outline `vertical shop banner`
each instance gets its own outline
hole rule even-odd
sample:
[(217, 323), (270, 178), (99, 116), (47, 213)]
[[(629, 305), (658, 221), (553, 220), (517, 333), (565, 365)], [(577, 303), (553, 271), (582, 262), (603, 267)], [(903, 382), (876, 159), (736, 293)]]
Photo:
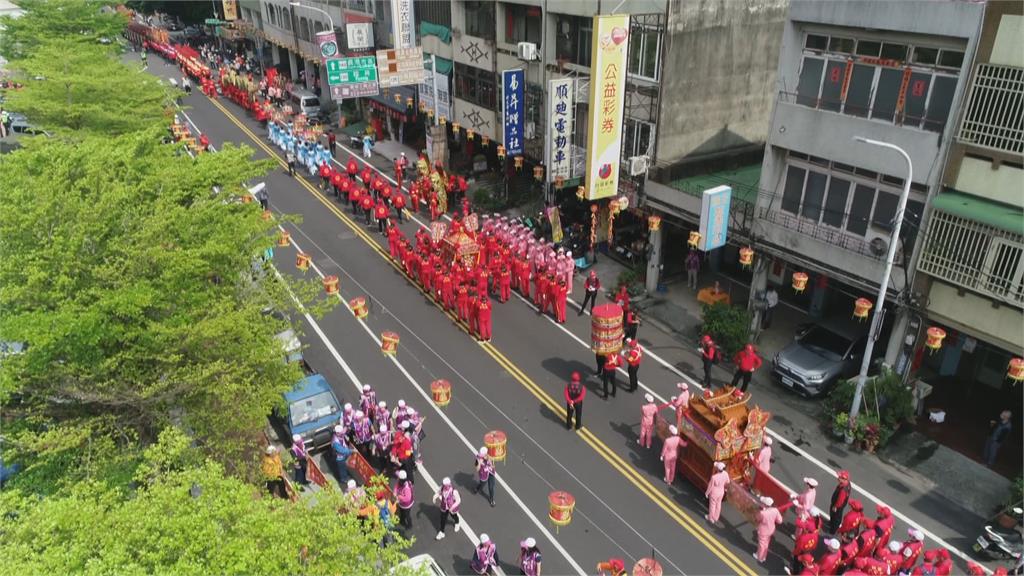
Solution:
[[(451, 107), (451, 100), (449, 88), (449, 77), (440, 73), (433, 74), (430, 65), (429, 58), (425, 62), (426, 77), (418, 86), (419, 102), (423, 103), (427, 110), (435, 111), (436, 114), (448, 118), (453, 118)], [(435, 98), (434, 91), (435, 77), (436, 79), (437, 92), (436, 109), (435, 108)]]
[(699, 231), (701, 236), (698, 248), (703, 251), (709, 251), (722, 247), (726, 244), (730, 209), (732, 188), (726, 185), (722, 185), (703, 191), (702, 195)]
[(586, 181), (586, 191), (588, 199), (593, 200), (615, 196), (617, 192), (621, 151), (622, 127), (629, 31), (629, 15), (594, 16), (591, 69), (592, 73), (590, 86)]
[(571, 175), (571, 148), (574, 131), (574, 80), (570, 78), (563, 78), (549, 81), (548, 106), (549, 126), (548, 135), (548, 181), (553, 183), (558, 176), (568, 180)]
[(336, 58), (339, 54), (338, 44), (335, 32), (333, 30), (329, 31), (324, 31), (316, 33), (316, 41), (318, 45), (322, 61), (325, 62), (329, 59)]
[(237, 0), (222, 0), (223, 15), (223, 19), (229, 21), (234, 21), (238, 19), (238, 4)]
[(414, 48), (416, 44), (413, 0), (391, 0), (391, 5), (392, 27), (394, 38), (394, 44), (395, 48), (404, 49)]
[(524, 111), (524, 86), (525, 82), (524, 69), (502, 71), (503, 101), (502, 111), (503, 115), (503, 143), (509, 156), (516, 156), (523, 154), (523, 140), (525, 116)]

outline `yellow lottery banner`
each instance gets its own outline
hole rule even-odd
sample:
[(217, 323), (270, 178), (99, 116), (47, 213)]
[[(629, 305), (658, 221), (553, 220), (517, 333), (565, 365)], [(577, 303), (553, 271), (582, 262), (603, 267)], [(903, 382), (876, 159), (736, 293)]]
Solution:
[(624, 103), (629, 27), (629, 15), (599, 15), (594, 17), (590, 88), (586, 177), (586, 193), (590, 201), (617, 195), (622, 135), (622, 115)]

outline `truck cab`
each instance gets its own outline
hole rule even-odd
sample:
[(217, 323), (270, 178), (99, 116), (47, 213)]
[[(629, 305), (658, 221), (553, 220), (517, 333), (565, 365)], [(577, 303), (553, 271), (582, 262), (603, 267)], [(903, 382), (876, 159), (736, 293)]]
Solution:
[(334, 425), (338, 423), (341, 412), (341, 405), (326, 379), (321, 374), (312, 374), (299, 381), (291, 391), (284, 394), (286, 413), (282, 418), (289, 434), (301, 434), (306, 442), (306, 447), (311, 450), (319, 450), (330, 443)]

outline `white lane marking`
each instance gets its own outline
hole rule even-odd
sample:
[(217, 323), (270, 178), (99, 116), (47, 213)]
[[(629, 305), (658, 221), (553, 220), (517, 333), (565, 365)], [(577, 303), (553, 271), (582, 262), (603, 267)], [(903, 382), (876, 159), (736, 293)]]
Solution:
[[(586, 572), (572, 557), (568, 552), (547, 528), (526, 505), (514, 490), (506, 483), (501, 475), (496, 475), (496, 480), (523, 511), (526, 515), (579, 575), (586, 576)], [(431, 397), (403, 366), (394, 355), (387, 357), (392, 363), (406, 378), (410, 384), (420, 395), (423, 399), (446, 424), (472, 454), (476, 454), (477, 449), (441, 409), (433, 401)], [(363, 319), (355, 319), (377, 345), (381, 344), (380, 338), (374, 333)], [(311, 268), (323, 279), (324, 273), (311, 261)], [(302, 251), (293, 238), (292, 243), (296, 250)], [(336, 295), (339, 300), (343, 301), (340, 294)]]
[[(627, 521), (602, 498), (593, 491), (590, 486), (562, 464), (560, 460), (553, 455), (532, 435), (520, 426), (517, 420), (510, 416), (496, 404), (457, 369), (390, 310), (381, 300), (374, 295), (300, 228), (295, 225), (295, 231), (309, 241), (328, 261), (334, 265), (364, 294), (380, 305), (381, 311), (392, 317), (401, 327), (431, 353), (454, 374), (532, 443), (538, 449), (571, 478), (584, 490), (590, 494), (616, 518), (674, 568), (675, 573), (684, 574), (683, 570), (668, 559), (668, 556), (654, 546), (640, 531)], [(617, 539), (613, 538), (583, 511), (578, 511), (579, 515), (588, 521), (625, 555), (635, 562), (637, 558), (621, 546)], [(534, 470), (538, 478), (550, 485), (545, 478)], [(477, 418), (481, 425), (485, 424)], [(513, 450), (509, 454), (516, 454)]]

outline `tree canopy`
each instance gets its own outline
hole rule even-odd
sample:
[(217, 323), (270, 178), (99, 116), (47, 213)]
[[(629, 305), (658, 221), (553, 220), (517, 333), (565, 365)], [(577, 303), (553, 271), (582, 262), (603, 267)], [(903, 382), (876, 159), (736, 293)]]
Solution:
[(125, 16), (110, 8), (117, 2), (85, 0), (14, 0), (24, 12), (18, 17), (0, 16), (0, 54), (10, 60), (19, 59), (34, 53), (39, 44), (58, 39), (72, 43), (75, 48), (97, 45), (101, 38), (114, 39), (120, 35), (126, 24)]

